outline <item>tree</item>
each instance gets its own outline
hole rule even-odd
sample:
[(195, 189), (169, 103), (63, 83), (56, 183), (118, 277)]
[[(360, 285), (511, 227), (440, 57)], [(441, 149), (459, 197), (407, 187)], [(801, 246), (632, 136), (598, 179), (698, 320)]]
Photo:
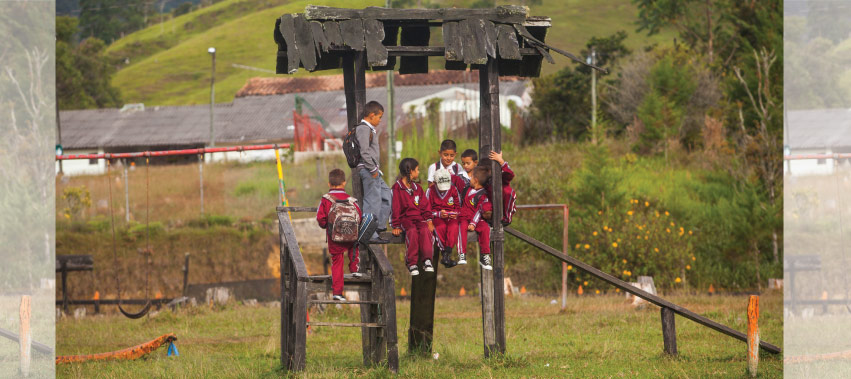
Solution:
[(690, 47), (705, 52), (709, 62), (714, 62), (717, 50), (716, 41), (728, 41), (723, 48), (729, 49), (729, 42), (734, 30), (727, 10), (732, 7), (728, 0), (632, 0), (639, 10), (638, 19), (638, 31), (646, 31), (650, 35), (657, 34), (663, 27), (673, 27), (679, 31), (679, 35)]
[(193, 6), (194, 5), (190, 2), (184, 2), (172, 10), (172, 15), (175, 17), (188, 13), (192, 10)]
[(96, 38), (87, 38), (78, 45), (74, 46), (72, 37), (76, 34), (77, 18), (65, 16), (58, 16), (57, 21), (56, 60), (56, 87), (58, 104), (60, 109), (77, 109), (115, 107), (120, 106), (122, 102), (119, 91), (109, 83), (116, 69), (104, 53), (105, 45), (102, 41)]
[(148, 3), (127, 4), (119, 0), (80, 0), (80, 31), (83, 37), (92, 37), (111, 42), (121, 37), (126, 33), (141, 29), (145, 24), (144, 13), (139, 11), (138, 6), (148, 6)]
[[(556, 137), (574, 139), (586, 134), (590, 125), (591, 113), (591, 87), (590, 68), (584, 65), (565, 67), (555, 74), (533, 80), (534, 90), (532, 95), (533, 105), (532, 113), (536, 123), (553, 125), (552, 133)], [(581, 51), (580, 56), (589, 56), (592, 48), (596, 53), (596, 62), (598, 66), (606, 68), (615, 66), (616, 62), (623, 57), (628, 55), (632, 52), (624, 46), (624, 42), (627, 37), (626, 31), (619, 31), (607, 37), (592, 37), (586, 44), (586, 48)], [(552, 136), (542, 135), (536, 135), (540, 139), (545, 139)], [(597, 73), (601, 79), (606, 78), (606, 74)]]

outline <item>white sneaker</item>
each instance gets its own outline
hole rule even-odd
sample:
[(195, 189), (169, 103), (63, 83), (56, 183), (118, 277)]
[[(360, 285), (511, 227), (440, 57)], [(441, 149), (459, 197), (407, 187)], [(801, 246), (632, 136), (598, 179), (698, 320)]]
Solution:
[(411, 275), (411, 276), (415, 276), (419, 275), (418, 267), (416, 265), (412, 265), (409, 267), (409, 271)]
[(459, 258), (458, 265), (466, 265), (467, 263), (466, 258), (466, 254), (464, 253), (459, 253)]
[(355, 272), (351, 274), (352, 276), (352, 277), (356, 278), (360, 278), (364, 276), (364, 274), (359, 272)]
[(492, 270), (491, 259), (491, 258), (490, 254), (481, 254), (481, 258), (479, 263), (484, 270)]
[(340, 301), (345, 302), (346, 300), (346, 298), (344, 296), (340, 295), (333, 295), (332, 300), (335, 301)]
[(430, 262), (432, 261), (427, 259), (427, 260), (424, 261), (424, 271), (427, 272), (434, 272), (434, 269), (432, 263)]

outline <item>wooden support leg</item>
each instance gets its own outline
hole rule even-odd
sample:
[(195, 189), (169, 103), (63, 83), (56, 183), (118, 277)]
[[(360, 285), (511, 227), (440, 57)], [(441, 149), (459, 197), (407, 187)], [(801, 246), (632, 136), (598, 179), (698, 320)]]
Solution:
[[(436, 291), (436, 280), (439, 264), (434, 265), (435, 273), (427, 273), (421, 270), (419, 275), (412, 277), (410, 323), (408, 334), (408, 353), (413, 354), (430, 355), (432, 348), (434, 317), (434, 310)], [(440, 251), (435, 247), (432, 262), (439, 262), (440, 258)]]
[(664, 347), (664, 352), (671, 356), (678, 356), (676, 337), (675, 318), (675, 313), (669, 308), (663, 307), (661, 310), (661, 316)]
[[(364, 365), (370, 365), (376, 363), (377, 352), (379, 343), (378, 338), (379, 331), (376, 328), (362, 327), (362, 341), (363, 361)], [(380, 280), (378, 270), (374, 267), (374, 263), (368, 250), (364, 249), (360, 254), (360, 264), (362, 268), (367, 268), (367, 274), (372, 277), (373, 285), (368, 289), (363, 289), (359, 291), (360, 300), (376, 300), (376, 289), (375, 284), (376, 280)], [(377, 323), (377, 316), (375, 307), (369, 304), (363, 304), (360, 306), (361, 320), (362, 323)]]
[[(502, 206), (502, 190), (501, 167), (495, 162), (491, 162), (492, 188), (491, 198), (493, 207), (491, 244), (492, 264), (493, 270), (482, 270), (482, 297), (485, 356), (487, 357), (494, 353), (504, 354), (505, 350), (504, 282), (504, 236), (501, 223), (503, 213)], [(499, 68), (496, 60), (488, 57), (488, 63), (479, 68), (480, 84), (480, 102), (479, 157), (487, 157), (491, 151), (501, 151), (501, 127), (499, 117)]]
[(294, 327), (294, 331), (292, 339), (294, 348), (292, 360), (292, 371), (301, 371), (305, 369), (306, 351), (307, 307), (307, 293), (306, 282), (297, 281), (295, 288), (295, 300), (293, 305)]
[(383, 277), (384, 283), (384, 297), (382, 302), (384, 323), (385, 324), (384, 335), (386, 342), (388, 367), (393, 373), (397, 373), (399, 365), (396, 317), (395, 296), (395, 283), (393, 277)]
[(31, 355), (32, 335), (30, 326), (31, 312), (31, 297), (28, 295), (24, 295), (21, 300), (20, 311), (20, 334), (19, 338), (20, 350), (20, 375), (27, 378), (29, 375), (31, 359)]

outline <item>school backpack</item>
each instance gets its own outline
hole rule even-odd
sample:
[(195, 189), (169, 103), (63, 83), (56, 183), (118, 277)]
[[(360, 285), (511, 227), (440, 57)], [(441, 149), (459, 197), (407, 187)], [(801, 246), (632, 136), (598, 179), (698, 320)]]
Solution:
[(358, 240), (358, 229), (360, 222), (360, 216), (355, 205), (356, 199), (352, 197), (344, 200), (335, 199), (330, 194), (326, 194), (322, 197), (332, 202), (332, 206), (328, 214), (328, 225), (327, 229), (328, 237), (331, 241), (339, 243), (350, 243)]
[[(357, 167), (361, 160), (361, 148), (356, 137), (356, 131), (359, 126), (366, 124), (360, 123), (349, 130), (345, 137), (343, 145), (343, 151), (347, 161), (348, 166), (351, 168)], [(370, 133), (369, 138), (369, 143), (371, 144), (373, 140), (373, 133)]]

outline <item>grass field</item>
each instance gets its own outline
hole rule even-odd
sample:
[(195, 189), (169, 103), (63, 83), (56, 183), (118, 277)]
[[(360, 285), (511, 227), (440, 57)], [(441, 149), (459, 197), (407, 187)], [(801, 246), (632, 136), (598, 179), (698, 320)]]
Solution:
[[(110, 55), (121, 59), (128, 58), (130, 62), (114, 76), (112, 84), (120, 89), (125, 103), (143, 102), (148, 105), (183, 105), (209, 102), (210, 58), (206, 48), (212, 46), (217, 48), (216, 87), (216, 102), (229, 102), (249, 78), (275, 74), (232, 67), (232, 63), (274, 71), (276, 46), (272, 38), (273, 21), (282, 14), (302, 12), (307, 4), (354, 8), (384, 5), (382, 0), (368, 0), (288, 1), (284, 3), (267, 0), (226, 0), (131, 34), (113, 43), (107, 50)], [(628, 0), (603, 0), (599, 1), (579, 0), (555, 1), (547, 0), (541, 5), (531, 7), (531, 14), (550, 16), (554, 24), (548, 34), (547, 41), (557, 47), (578, 54), (588, 39), (593, 36), (603, 37), (622, 29), (631, 34), (626, 45), (633, 49), (654, 44), (669, 44), (675, 34), (670, 31), (651, 37), (635, 33), (636, 7)], [(544, 64), (543, 74), (552, 73), (569, 64), (568, 59), (555, 53), (556, 65)], [(471, 0), (445, 0), (436, 2), (446, 7), (470, 7)], [(315, 75), (331, 75), (336, 71), (320, 71)], [(309, 75), (303, 69), (297, 75)]]
[[(506, 298), (506, 324), (507, 354), (503, 357), (485, 360), (482, 353), (481, 308), (478, 298), (438, 298), (436, 309), (434, 352), (439, 354), (438, 359), (407, 355), (407, 333), (410, 304), (404, 300), (397, 303), (401, 377), (710, 377), (742, 377), (746, 371), (745, 344), (677, 316), (678, 358), (664, 357), (658, 307), (636, 311), (619, 296), (569, 298), (567, 312), (560, 314), (558, 305), (551, 305), (549, 297)], [(139, 361), (72, 364), (57, 367), (57, 377), (72, 378), (110, 377), (275, 377), (281, 374), (279, 360), (279, 308), (253, 307), (233, 304), (216, 309), (205, 306), (164, 312), (139, 320), (131, 320), (118, 316), (89, 317), (82, 320), (62, 319), (57, 322), (57, 350), (59, 354), (84, 354), (116, 350), (146, 341), (165, 333), (176, 333), (180, 357), (166, 357), (165, 347)], [(389, 377), (383, 367), (364, 367), (362, 363), (360, 330), (352, 328), (326, 328), (317, 328), (308, 336), (306, 374), (311, 377)], [(695, 311), (739, 330), (745, 330), (747, 298), (743, 296), (671, 296), (670, 299)], [(778, 292), (762, 295), (761, 333), (763, 339), (782, 347), (782, 299)], [(346, 306), (339, 309), (329, 308), (323, 315), (312, 311), (310, 319), (318, 321), (358, 321), (359, 310)], [(781, 357), (762, 351), (760, 367), (760, 377), (781, 377), (783, 372)]]

